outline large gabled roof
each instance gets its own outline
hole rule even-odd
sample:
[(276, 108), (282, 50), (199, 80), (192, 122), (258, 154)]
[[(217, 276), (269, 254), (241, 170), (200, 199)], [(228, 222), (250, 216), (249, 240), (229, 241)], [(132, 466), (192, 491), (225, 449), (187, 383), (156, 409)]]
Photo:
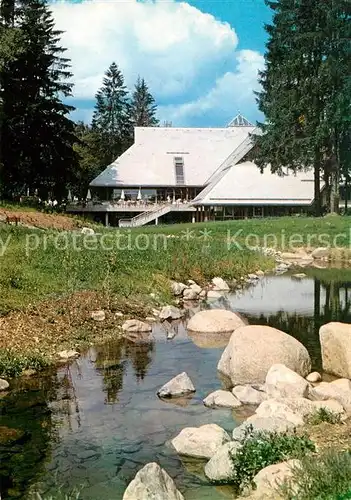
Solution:
[(203, 186), (206, 182), (218, 168), (240, 145), (254, 129), (254, 127), (233, 126), (222, 128), (184, 128), (162, 127), (135, 127), (135, 142), (131, 147), (89, 184), (93, 187), (99, 186), (112, 187), (139, 187), (176, 186), (174, 156), (182, 156), (184, 163), (184, 181), (186, 186)]
[(314, 191), (313, 174), (311, 171), (294, 173), (290, 171), (288, 175), (281, 176), (271, 173), (269, 165), (262, 174), (255, 163), (248, 161), (243, 163), (239, 163), (228, 168), (222, 171), (220, 176), (215, 178), (213, 182), (206, 187), (195, 199), (193, 203), (197, 205), (257, 205), (261, 206), (268, 205), (311, 205), (314, 199)]

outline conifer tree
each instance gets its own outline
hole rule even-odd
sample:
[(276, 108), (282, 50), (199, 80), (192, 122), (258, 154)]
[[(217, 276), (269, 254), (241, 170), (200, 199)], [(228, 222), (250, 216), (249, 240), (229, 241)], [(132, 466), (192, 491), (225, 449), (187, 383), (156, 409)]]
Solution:
[(314, 168), (316, 213), (320, 214), (320, 180), (322, 176), (327, 185), (331, 187), (330, 211), (338, 211), (338, 195), (340, 172), (340, 150), (343, 135), (350, 125), (350, 94), (346, 93), (348, 71), (347, 67), (350, 63), (350, 53), (347, 49), (347, 39), (350, 33), (350, 26), (347, 20), (349, 7), (346, 0), (265, 0), (274, 12), (272, 25), (266, 26), (269, 37), (265, 58), (266, 66), (259, 76), (263, 91), (258, 94), (259, 109), (265, 114), (266, 122), (259, 124), (264, 134), (256, 138), (255, 159), (262, 169), (270, 163), (272, 171), (279, 171), (281, 167), (289, 167), (294, 170)]
[(155, 100), (149, 90), (148, 86), (143, 78), (138, 77), (132, 97), (131, 106), (131, 115), (133, 126), (147, 127), (151, 127), (158, 126), (159, 122), (156, 116), (157, 107), (155, 103)]
[(124, 83), (124, 78), (121, 71), (114, 61), (105, 73), (102, 86), (96, 95), (96, 103), (92, 123), (93, 130), (99, 134), (100, 142), (100, 149), (102, 166), (106, 167), (110, 163), (126, 150), (133, 143), (133, 137), (131, 117), (131, 111), (127, 88)]
[(8, 65), (2, 76), (3, 90), (3, 123), (1, 149), (4, 168), (3, 172), (5, 191), (7, 195), (22, 193), (25, 188), (38, 189), (41, 196), (46, 197), (48, 193), (58, 198), (63, 197), (73, 168), (78, 158), (72, 147), (75, 141), (74, 124), (67, 115), (75, 108), (63, 103), (61, 99), (71, 96), (72, 85), (68, 81), (71, 76), (68, 59), (62, 57), (65, 50), (59, 44), (61, 32), (55, 29), (53, 17), (44, 0), (27, 0), (21, 3), (15, 24), (20, 31), (24, 41), (24, 48), (16, 59)]

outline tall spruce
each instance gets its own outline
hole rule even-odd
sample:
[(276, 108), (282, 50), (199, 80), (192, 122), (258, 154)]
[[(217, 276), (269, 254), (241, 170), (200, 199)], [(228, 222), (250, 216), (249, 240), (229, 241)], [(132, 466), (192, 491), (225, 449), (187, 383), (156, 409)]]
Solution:
[(5, 196), (11, 196), (23, 193), (25, 189), (37, 189), (44, 199), (49, 194), (58, 198), (63, 197), (77, 158), (73, 145), (76, 140), (74, 133), (74, 124), (67, 115), (75, 108), (62, 102), (62, 98), (71, 97), (72, 84), (68, 82), (72, 75), (69, 69), (69, 60), (63, 57), (65, 50), (59, 44), (61, 32), (55, 29), (53, 17), (44, 0), (26, 0), (21, 3), (15, 17), (14, 25), (20, 30), (24, 43), (24, 48), (15, 60), (9, 63), (2, 75), (3, 93), (3, 118), (1, 150), (4, 169), (3, 173), (4, 191)]
[(114, 61), (105, 73), (102, 86), (96, 95), (96, 103), (92, 123), (93, 130), (99, 134), (100, 143), (101, 165), (105, 167), (114, 160), (128, 148), (133, 143), (133, 133), (131, 117), (131, 109), (127, 89), (124, 83), (124, 78), (121, 71)]
[(274, 12), (272, 25), (265, 26), (269, 36), (265, 58), (266, 64), (265, 69), (260, 74), (261, 91), (258, 95), (259, 108), (265, 114), (266, 122), (260, 124), (263, 134), (256, 138), (255, 159), (262, 169), (270, 164), (273, 172), (280, 171), (283, 166), (296, 170), (314, 168), (316, 216), (320, 214), (320, 181), (322, 177), (327, 186), (332, 186), (329, 207), (330, 211), (338, 211), (338, 198), (340, 159), (339, 151), (345, 131), (350, 125), (350, 114), (347, 110), (350, 105), (350, 94), (345, 94), (347, 83), (347, 66), (350, 62), (350, 52), (347, 53), (347, 39), (350, 29), (347, 20), (348, 1), (342, 0), (322, 1), (318, 0), (265, 0)]
[(138, 78), (134, 90), (132, 97), (131, 104), (131, 115), (133, 126), (148, 127), (153, 127), (158, 126), (159, 122), (156, 116), (157, 108), (154, 97), (152, 95), (144, 79), (139, 77)]

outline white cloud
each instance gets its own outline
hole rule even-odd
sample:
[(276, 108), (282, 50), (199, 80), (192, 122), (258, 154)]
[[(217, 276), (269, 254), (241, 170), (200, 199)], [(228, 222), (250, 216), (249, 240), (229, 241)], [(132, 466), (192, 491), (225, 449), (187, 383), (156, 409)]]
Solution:
[(222, 94), (224, 107), (230, 96), (240, 95), (244, 98), (256, 79), (257, 64), (261, 62), (260, 55), (251, 51), (235, 52), (238, 44), (238, 39), (234, 29), (227, 23), (222, 22), (186, 3), (169, 0), (146, 0), (142, 2), (137, 0), (84, 0), (79, 3), (72, 3), (68, 0), (60, 0), (51, 4), (57, 28), (65, 32), (62, 36), (62, 45), (68, 48), (67, 56), (71, 58), (75, 84), (74, 97), (81, 100), (91, 100), (101, 85), (104, 72), (113, 60), (119, 65), (125, 77), (127, 85), (131, 87), (139, 74), (146, 79), (158, 103), (173, 103), (174, 106), (162, 107), (161, 112), (171, 112), (173, 120), (185, 126), (191, 112), (195, 115), (220, 104)]
[(236, 70), (232, 72), (227, 72), (218, 78), (210, 91), (194, 100), (185, 103), (179, 106), (166, 106), (160, 109), (162, 117), (175, 123), (191, 122), (198, 123), (200, 119), (208, 123), (215, 122), (224, 118), (229, 122), (237, 112), (246, 110), (254, 112), (255, 105), (254, 92), (259, 87), (257, 78), (259, 70), (263, 68), (264, 62), (264, 57), (255, 51), (247, 50), (243, 50), (238, 52), (236, 56), (237, 64)]

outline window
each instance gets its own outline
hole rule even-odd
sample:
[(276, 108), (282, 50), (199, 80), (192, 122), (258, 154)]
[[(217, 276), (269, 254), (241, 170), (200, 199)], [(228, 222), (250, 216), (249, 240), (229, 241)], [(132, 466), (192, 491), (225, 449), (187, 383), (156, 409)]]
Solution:
[(183, 157), (174, 157), (175, 174), (176, 180), (176, 185), (183, 185), (185, 184), (184, 175), (184, 162)]

